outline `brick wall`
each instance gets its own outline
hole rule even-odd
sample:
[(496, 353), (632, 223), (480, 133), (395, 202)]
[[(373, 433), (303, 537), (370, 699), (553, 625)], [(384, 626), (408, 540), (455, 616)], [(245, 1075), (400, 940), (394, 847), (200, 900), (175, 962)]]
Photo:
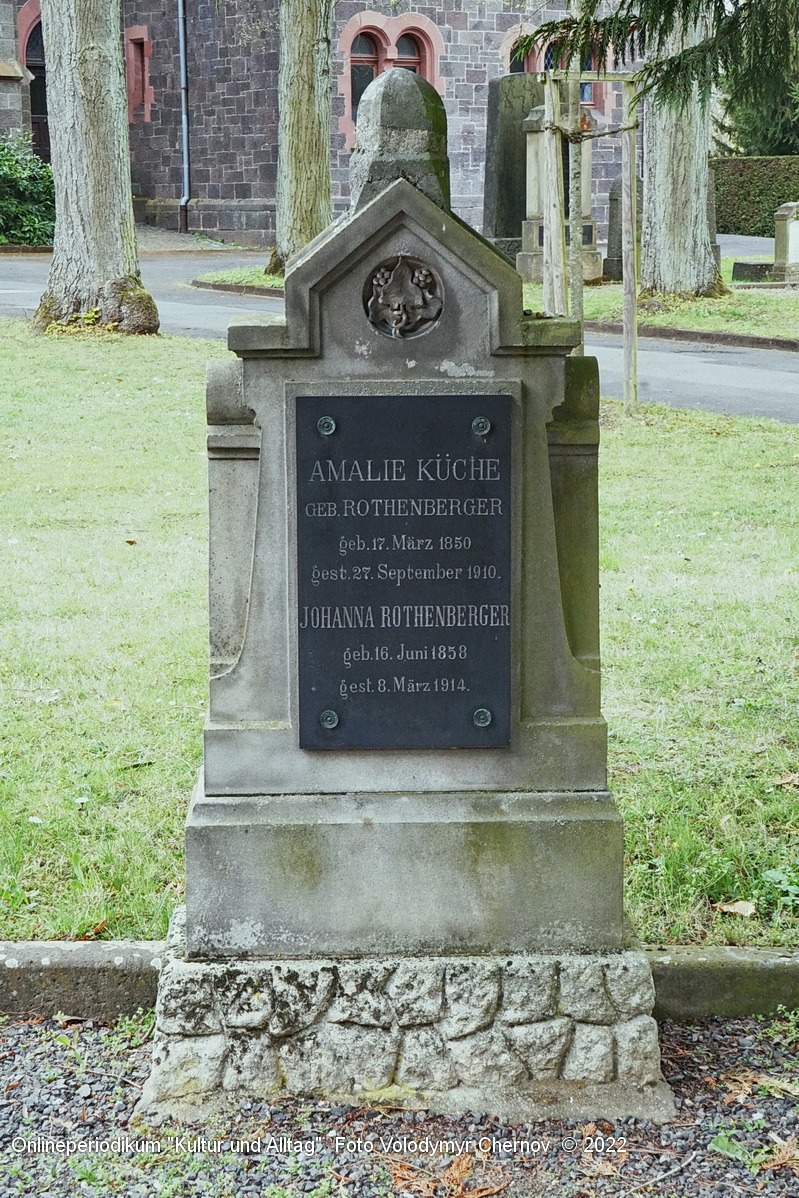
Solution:
[[(29, 117), (26, 123), (24, 103), (28, 89), (22, 85), (19, 79), (0, 76), (0, 134), (12, 132), (29, 127)], [(16, 16), (19, 6), (14, 0), (0, 0), (0, 62), (10, 66), (18, 57)]]
[[(274, 202), (277, 160), (277, 0), (219, 0), (218, 12), (216, 0), (187, 0), (192, 195), (190, 229), (221, 233), (233, 240), (270, 244), (274, 233)], [(531, 11), (512, 0), (440, 0), (436, 3), (415, 3), (411, 0), (340, 0), (335, 6), (332, 163), (334, 205), (339, 212), (347, 203), (349, 152), (338, 126), (345, 107), (336, 82), (347, 66), (336, 48), (342, 29), (352, 17), (368, 9), (392, 18), (414, 12), (435, 23), (445, 46), (439, 70), (448, 118), (453, 204), (459, 214), (479, 228), (482, 216), (488, 81), (506, 71), (507, 51)], [(138, 218), (177, 227), (181, 179), (180, 92), (176, 4), (164, 6), (161, 0), (123, 0), (124, 27), (145, 26), (152, 50), (148, 65), (153, 97), (149, 121), (138, 120), (130, 125), (132, 174)], [(618, 136), (593, 142), (595, 209), (601, 239), (605, 233), (609, 185), (620, 170), (620, 146)], [(599, 128), (620, 123), (621, 101), (618, 88), (607, 87)], [(20, 7), (20, 0), (0, 0), (0, 37)], [(554, 0), (543, 9), (535, 9), (535, 23), (564, 13), (563, 0)]]
[[(187, 49), (189, 88), (192, 201), (189, 228), (206, 231), (223, 231), (239, 241), (268, 241), (274, 230), (274, 202), (277, 155), (277, 81), (278, 57), (276, 4), (242, 0), (220, 0), (218, 12), (215, 0), (186, 0), (188, 23)], [(180, 86), (176, 5), (165, 6), (157, 0), (123, 1), (124, 25), (146, 25), (153, 52), (149, 60), (150, 83), (154, 94), (150, 120), (130, 124), (133, 193), (153, 201), (146, 209), (146, 219), (177, 225), (177, 203), (182, 192)]]

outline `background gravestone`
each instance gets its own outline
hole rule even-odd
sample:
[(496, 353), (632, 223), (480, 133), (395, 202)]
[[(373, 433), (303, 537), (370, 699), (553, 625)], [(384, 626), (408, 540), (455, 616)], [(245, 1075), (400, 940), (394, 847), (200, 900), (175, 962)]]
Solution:
[(526, 213), (526, 136), (521, 126), (530, 109), (543, 103), (543, 87), (535, 74), (517, 73), (490, 80), (488, 86), (488, 96), (483, 221), (483, 234), (513, 258), (521, 249), (522, 226)]
[[(512, 1123), (538, 1117), (669, 1116), (674, 1107), (660, 1076), (652, 978), (646, 958), (630, 941), (622, 913), (622, 824), (606, 785), (606, 732), (599, 706), (597, 485), (598, 383), (595, 360), (567, 356), (580, 337), (575, 322), (524, 316), (520, 279), (502, 253), (405, 179), (399, 177), (295, 256), (286, 277), (286, 315), (231, 324), (228, 343), (240, 360), (212, 364), (208, 385), (212, 680), (203, 767), (186, 824), (187, 908), (173, 920), (159, 986), (153, 1066), (138, 1112), (198, 1119), (218, 1107), (289, 1092), (448, 1111), (489, 1110)], [(442, 102), (420, 77), (391, 70), (361, 100), (362, 133), (379, 151), (359, 166), (361, 183), (386, 178), (378, 123), (396, 95), (416, 89), (423, 111)], [(388, 148), (405, 162), (440, 119), (438, 114)]]

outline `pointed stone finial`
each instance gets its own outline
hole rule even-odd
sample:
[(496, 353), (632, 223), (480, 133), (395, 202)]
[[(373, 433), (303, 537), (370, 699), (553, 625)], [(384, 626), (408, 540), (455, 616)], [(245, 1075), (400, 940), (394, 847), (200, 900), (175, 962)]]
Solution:
[(446, 211), (450, 208), (449, 162), (447, 155), (446, 115), (442, 99), (436, 90), (420, 76), (404, 68), (392, 68), (378, 76), (363, 93), (358, 109), (356, 145), (350, 163), (351, 212), (360, 209), (398, 178), (404, 178)]

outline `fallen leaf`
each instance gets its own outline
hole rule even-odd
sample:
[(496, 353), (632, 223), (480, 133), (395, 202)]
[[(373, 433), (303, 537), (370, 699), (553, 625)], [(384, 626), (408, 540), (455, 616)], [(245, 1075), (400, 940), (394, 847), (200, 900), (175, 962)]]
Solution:
[(589, 1177), (610, 1176), (619, 1175), (619, 1166), (623, 1161), (602, 1156), (595, 1156), (590, 1153), (584, 1153), (579, 1163), (579, 1167), (582, 1174)]
[(784, 787), (788, 789), (795, 790), (799, 787), (799, 772), (790, 772), (780, 777), (772, 780), (772, 785), (776, 785)]
[(127, 539), (126, 538), (125, 543), (132, 546), (137, 544), (137, 540), (133, 539)]
[(775, 1095), (784, 1094), (799, 1098), (799, 1083), (784, 1079), (750, 1071), (737, 1071), (724, 1074), (721, 1079), (727, 1088), (735, 1091), (734, 1097), (748, 1097), (752, 1094), (753, 1088), (757, 1086)]
[(89, 941), (101, 935), (108, 927), (108, 920), (103, 920), (90, 930), (91, 931), (81, 936), (75, 937), (75, 941)]
[(784, 1167), (788, 1168), (799, 1178), (799, 1146), (796, 1136), (790, 1136), (788, 1140), (783, 1141), (775, 1133), (770, 1133), (770, 1137), (777, 1145), (774, 1155), (770, 1159), (759, 1162), (761, 1169), (775, 1169)]
[(726, 913), (736, 914), (747, 917), (753, 916), (756, 912), (756, 905), (750, 901), (742, 900), (730, 903), (715, 903), (711, 905), (714, 909)]
[(463, 1189), (463, 1182), (473, 1173), (473, 1164), (470, 1156), (467, 1154), (456, 1157), (444, 1171), (441, 1178), (442, 1183), (448, 1187), (448, 1192), (461, 1193)]

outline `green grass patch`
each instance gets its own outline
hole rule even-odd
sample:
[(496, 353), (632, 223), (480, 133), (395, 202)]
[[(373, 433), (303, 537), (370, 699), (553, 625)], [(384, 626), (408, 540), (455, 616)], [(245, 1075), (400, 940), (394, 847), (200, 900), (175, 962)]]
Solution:
[[(163, 935), (171, 908), (182, 896), (182, 831), (188, 799), (201, 758), (201, 731), (207, 696), (206, 601), (206, 488), (203, 375), (206, 358), (227, 356), (221, 345), (181, 338), (34, 337), (22, 322), (1, 321), (3, 388), (0, 565), (0, 720), (0, 938)], [(799, 583), (799, 427), (654, 407), (623, 420), (618, 404), (604, 405), (601, 494), (604, 708), (609, 723), (612, 785), (627, 823), (627, 903), (641, 933), (649, 940), (799, 945), (799, 805), (790, 775), (799, 776), (797, 587)], [(754, 902), (750, 919), (714, 910), (712, 903)]]
[[(616, 404), (605, 407), (601, 483), (604, 709), (610, 728), (611, 784), (626, 820), (628, 905), (641, 934), (651, 941), (799, 944), (799, 734), (799, 638), (795, 619), (799, 590), (799, 427), (649, 406), (633, 419), (622, 419)], [(712, 903), (753, 902), (756, 913), (749, 918), (714, 910)]]
[(0, 937), (41, 938), (88, 935), (97, 928), (122, 937), (159, 936), (182, 889), (182, 830), (188, 793), (200, 763), (202, 719), (206, 705), (204, 360), (228, 354), (219, 344), (162, 337), (33, 336), (23, 322), (1, 321), (0, 326), (3, 390), (0, 564), (1, 708), (0, 719)]
[[(772, 337), (799, 338), (799, 290), (758, 290), (736, 290), (716, 299), (702, 298), (687, 300), (666, 296), (638, 302), (639, 322), (665, 328), (681, 328), (707, 332), (727, 332)], [(586, 321), (622, 321), (623, 285), (611, 283), (584, 289), (584, 312)], [(525, 306), (535, 311), (543, 309), (543, 288), (536, 283), (524, 286)], [(733, 259), (722, 259), (722, 273), (729, 284)]]
[(196, 276), (201, 281), (246, 285), (252, 285), (280, 289), (284, 287), (284, 276), (266, 273), (263, 267), (254, 266), (207, 272)]

